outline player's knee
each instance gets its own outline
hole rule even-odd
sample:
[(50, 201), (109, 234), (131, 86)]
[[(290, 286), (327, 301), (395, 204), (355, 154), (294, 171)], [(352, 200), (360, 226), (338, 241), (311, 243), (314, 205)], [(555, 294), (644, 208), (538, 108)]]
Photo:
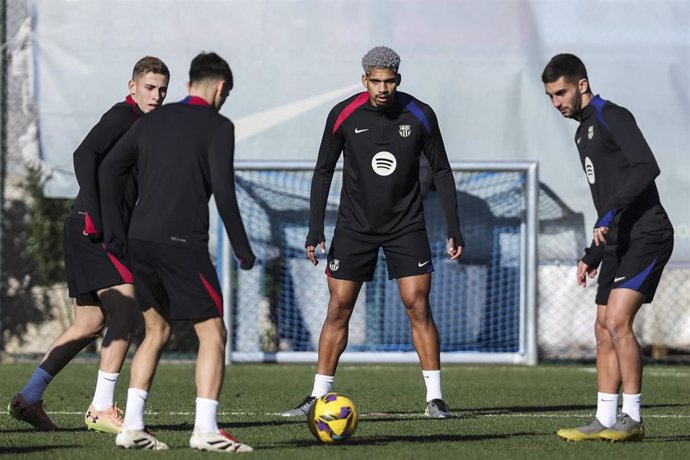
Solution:
[(623, 318), (615, 317), (606, 318), (606, 328), (609, 334), (614, 341), (619, 337), (632, 332), (631, 326), (629, 322)]
[(328, 312), (327, 316), (329, 320), (337, 321), (338, 320), (348, 320), (352, 312), (354, 305), (350, 300), (344, 299), (336, 297), (332, 297), (329, 302)]
[(404, 305), (407, 310), (412, 313), (416, 316), (424, 317), (429, 316), (430, 311), (428, 299), (424, 292), (418, 292), (413, 294), (403, 296), (402, 299)]
[(82, 321), (75, 324), (74, 327), (76, 333), (80, 339), (91, 339), (93, 340), (99, 337), (105, 326), (104, 321), (92, 320), (94, 321)]
[(597, 341), (601, 340), (605, 340), (609, 336), (609, 332), (607, 327), (605, 321), (601, 321), (597, 320), (594, 325), (594, 330), (595, 336), (597, 339)]
[(119, 314), (111, 317), (109, 321), (109, 327), (116, 327), (120, 330), (125, 331), (129, 333), (133, 333), (137, 327), (139, 323), (139, 318), (136, 314), (123, 313), (124, 314)]
[(598, 349), (604, 349), (608, 348), (613, 347), (612, 339), (610, 333), (605, 329), (601, 330), (598, 330), (595, 335), (596, 343)]
[(170, 337), (172, 331), (172, 327), (167, 323), (163, 321), (160, 321), (152, 324), (147, 322), (146, 326), (146, 338), (150, 340), (156, 341), (158, 343), (167, 343)]
[(217, 338), (220, 344), (224, 346), (224, 345), (227, 341), (227, 332), (226, 328), (224, 326), (220, 327), (216, 335)]

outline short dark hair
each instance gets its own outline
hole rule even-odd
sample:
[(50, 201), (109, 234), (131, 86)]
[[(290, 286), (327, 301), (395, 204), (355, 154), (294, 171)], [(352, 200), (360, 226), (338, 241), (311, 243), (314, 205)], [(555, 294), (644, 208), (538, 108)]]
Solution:
[(137, 61), (133, 69), (132, 80), (133, 80), (150, 72), (156, 74), (164, 75), (166, 78), (170, 79), (170, 73), (168, 68), (162, 60), (156, 57), (150, 56), (146, 56)]
[(576, 83), (582, 79), (588, 79), (586, 67), (580, 58), (572, 54), (564, 53), (554, 56), (545, 67), (541, 76), (543, 84), (552, 83), (563, 77), (570, 83)]
[(227, 62), (217, 54), (213, 52), (201, 52), (193, 59), (190, 66), (189, 75), (190, 83), (194, 83), (203, 80), (211, 78), (224, 79), (229, 89), (233, 88), (233, 76), (230, 68)]

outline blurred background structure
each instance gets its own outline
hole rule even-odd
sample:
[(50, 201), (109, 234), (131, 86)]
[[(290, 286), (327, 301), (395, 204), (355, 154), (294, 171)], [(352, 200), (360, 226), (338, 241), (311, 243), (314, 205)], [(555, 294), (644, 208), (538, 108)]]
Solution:
[[(41, 354), (71, 320), (71, 307), (61, 275), (62, 218), (77, 189), (70, 155), (101, 114), (125, 96), (133, 62), (145, 54), (161, 57), (172, 71), (168, 102), (183, 98), (189, 60), (201, 50), (218, 52), (230, 62), (237, 84), (222, 112), (236, 123), (238, 162), (303, 162), (314, 163), (327, 113), (336, 102), (360, 90), (361, 56), (372, 46), (386, 44), (401, 54), (402, 90), (430, 104), (436, 112), (452, 162), (536, 162), (539, 169), (536, 315), (533, 319), (540, 359), (590, 359), (594, 353), (593, 325), (595, 283), (583, 290), (574, 283), (575, 267), (596, 216), (573, 140), (576, 123), (562, 118), (551, 106), (539, 78), (544, 65), (554, 53), (571, 52), (580, 56), (587, 66), (593, 91), (632, 110), (662, 169), (656, 185), (677, 232), (674, 253), (653, 305), (642, 309), (636, 325), (647, 355), (661, 360), (685, 356), (690, 350), (690, 166), (686, 158), (690, 139), (690, 2), (675, 0), (580, 0), (402, 0), (359, 1), (197, 0), (1, 0), (2, 51), (2, 147), (0, 165), (2, 208), (0, 216), (1, 252), (0, 349), (7, 356)], [(288, 304), (282, 304), (292, 276), (275, 279), (279, 265), (263, 264), (261, 276), (241, 283), (228, 264), (219, 263), (219, 272), (229, 286), (247, 289), (246, 297), (233, 290), (230, 323), (236, 328), (245, 311), (264, 311), (266, 320), (255, 332), (252, 353), (312, 349), (308, 322), (318, 323), (326, 302), (318, 296), (288, 296)], [(501, 195), (503, 187), (492, 181), (481, 190), (468, 186), (481, 172), (462, 171), (457, 178), (462, 228), (469, 234), (467, 263), (448, 279), (436, 265), (440, 291), (484, 282), (481, 292), (500, 292), (495, 304), (510, 311), (525, 293), (504, 268), (482, 273), (466, 268), (476, 260), (501, 260), (505, 253), (490, 253), (495, 237), (510, 241), (488, 224), (497, 220), (492, 192)], [(295, 169), (282, 194), (285, 200), (271, 225), (288, 222), (295, 225), (281, 233), (287, 240), (284, 248), (271, 248), (264, 261), (279, 260), (290, 247), (296, 261), (303, 241), (304, 196), (310, 175)], [(439, 320), (463, 329), (477, 324), (475, 347), (483, 347), (486, 329), (481, 319), (465, 320), (469, 311), (487, 303), (467, 291), (449, 300), (437, 299)], [(248, 170), (240, 173), (244, 210), (250, 212), (267, 180)], [(170, 351), (189, 354), (197, 347), (188, 327), (180, 325)], [(399, 313), (392, 299), (379, 322), (393, 326)], [(389, 332), (372, 329), (372, 318), (364, 315), (360, 327), (379, 340)], [(367, 287), (368, 299), (388, 293), (385, 284)], [(213, 229), (214, 254), (221, 255), (222, 232)], [(302, 202), (284, 213), (288, 197), (300, 195)], [(498, 320), (501, 331), (515, 326), (507, 317)], [(280, 314), (280, 307), (297, 314), (295, 323)], [(399, 331), (400, 350), (406, 350), (405, 330)], [(319, 267), (313, 281), (326, 286)], [(241, 350), (243, 345), (234, 333), (233, 350)], [(485, 274), (501, 272), (507, 277), (495, 280)], [(433, 196), (427, 198), (427, 212), (434, 209)], [(441, 238), (431, 231), (432, 247)], [(502, 338), (510, 348), (510, 332)], [(524, 219), (519, 205), (515, 218)]]

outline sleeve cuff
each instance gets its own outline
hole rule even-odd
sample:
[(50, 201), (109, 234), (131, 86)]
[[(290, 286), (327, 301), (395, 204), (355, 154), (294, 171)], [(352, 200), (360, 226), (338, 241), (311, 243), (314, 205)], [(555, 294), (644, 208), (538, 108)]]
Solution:
[(305, 248), (309, 246), (313, 246), (315, 247), (320, 243), (325, 240), (325, 236), (322, 231), (320, 234), (316, 232), (310, 232), (307, 237), (305, 241)]

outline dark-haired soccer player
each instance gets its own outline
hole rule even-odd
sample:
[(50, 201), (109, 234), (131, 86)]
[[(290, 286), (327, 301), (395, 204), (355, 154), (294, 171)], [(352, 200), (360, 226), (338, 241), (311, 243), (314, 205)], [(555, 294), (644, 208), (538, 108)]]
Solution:
[[(132, 332), (139, 314), (136, 307), (129, 263), (125, 257), (117, 257), (105, 250), (102, 238), (101, 209), (99, 199), (98, 168), (115, 144), (140, 116), (160, 106), (165, 98), (170, 75), (167, 67), (160, 59), (148, 56), (139, 60), (134, 67), (127, 98), (107, 111), (91, 130), (74, 153), (74, 167), (80, 190), (64, 225), (64, 246), (65, 266), (70, 297), (75, 301), (75, 323), (55, 341), (26, 385), (11, 401), (8, 409), (12, 416), (41, 430), (52, 430), (57, 428), (42, 408), (42, 395), (53, 378), (87, 345), (94, 341), (103, 329), (108, 315), (108, 328), (102, 344), (100, 366), (93, 400), (85, 416), (85, 423), (92, 430), (117, 433), (122, 423), (122, 415), (114, 403), (114, 391), (129, 345)], [(129, 193), (124, 203), (125, 212), (134, 205), (136, 184), (132, 177), (128, 185)]]
[[(577, 283), (585, 287), (587, 276), (594, 277), (600, 264), (596, 301), (597, 307), (595, 334), (597, 345), (596, 361), (598, 394), (596, 415), (588, 425), (557, 431), (559, 437), (574, 441), (605, 439), (613, 441), (639, 440), (644, 436), (644, 427), (640, 412), (642, 370), (641, 352), (633, 330), (634, 319), (642, 304), (652, 301), (664, 267), (671, 255), (673, 244), (673, 227), (660, 201), (655, 181), (660, 171), (653, 154), (630, 111), (592, 93), (585, 66), (579, 58), (571, 54), (559, 54), (552, 58), (542, 73), (542, 80), (553, 105), (563, 116), (577, 120), (580, 124), (575, 135), (575, 141), (598, 215), (592, 244), (577, 266)], [(622, 385), (623, 401), (621, 413), (617, 417), (618, 395)]]
[[(145, 320), (146, 334), (133, 359), (123, 427), (116, 437), (116, 444), (121, 447), (139, 449), (167, 449), (167, 445), (157, 439), (145, 429), (143, 417), (146, 401), (161, 353), (170, 336), (172, 320), (192, 320), (199, 342), (196, 375), (197, 395), (195, 425), (189, 444), (194, 449), (225, 452), (241, 452), (253, 450), (218, 428), (217, 419), (218, 401), (223, 382), (226, 333), (223, 321), (223, 306), (219, 282), (208, 253), (209, 199), (212, 193), (242, 269), (251, 269), (255, 260), (241, 218), (235, 192), (233, 163), (234, 151), (234, 127), (231, 121), (218, 113), (233, 86), (233, 77), (228, 63), (215, 53), (201, 53), (192, 60), (189, 75), (189, 95), (181, 102), (167, 105), (143, 119), (124, 136), (105, 161), (100, 175), (104, 208), (106, 246), (116, 253), (128, 246), (133, 267), (137, 299)], [(138, 172), (139, 198), (127, 233), (122, 217), (117, 214), (130, 170), (136, 166)]]
[(441, 390), (439, 339), (429, 302), (429, 297), (433, 267), (422, 207), (419, 176), (420, 157), (423, 152), (430, 163), (436, 188), (441, 199), (448, 227), (448, 254), (452, 260), (460, 257), (464, 243), (461, 235), (457, 209), (455, 184), (435, 114), (429, 106), (408, 94), (396, 92), (401, 80), (399, 55), (389, 47), (379, 46), (370, 50), (362, 59), (362, 82), (366, 90), (337, 104), (328, 116), (312, 181), (309, 228), (305, 246), (309, 260), (316, 266), (315, 247), (325, 253), (324, 214), (334, 169), (342, 151), (344, 155), (343, 183), (337, 224), (328, 255), (326, 271), (330, 296), (327, 314), (319, 340), (317, 371), (312, 392), (294, 409), (284, 412), (282, 416), (297, 416), (306, 414), (316, 398), (331, 391), (339, 358), (347, 344), (349, 320), (363, 282), (372, 280), (380, 246), (384, 250), (390, 279), (396, 279), (412, 330), (413, 344), (418, 354), (426, 387), (426, 415), (436, 418), (450, 418), (454, 416), (443, 399)]

